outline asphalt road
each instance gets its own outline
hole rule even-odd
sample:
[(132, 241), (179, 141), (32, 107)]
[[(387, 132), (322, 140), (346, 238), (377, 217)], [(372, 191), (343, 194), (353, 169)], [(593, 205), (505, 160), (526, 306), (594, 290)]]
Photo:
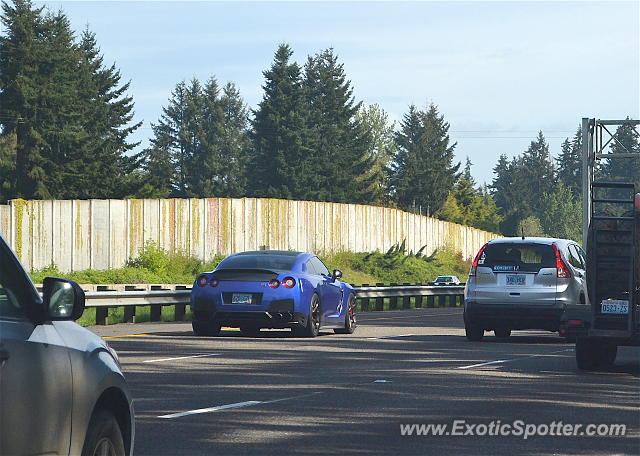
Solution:
[[(120, 325), (90, 328), (107, 339), (118, 352), (136, 403), (136, 426), (135, 455), (344, 455), (413, 455), (448, 454), (493, 455), (586, 454), (591, 455), (640, 454), (640, 349), (621, 346), (615, 366), (604, 372), (584, 372), (577, 370), (572, 346), (552, 333), (520, 331), (504, 342), (488, 334), (479, 344), (465, 340), (460, 309), (424, 309), (359, 315), (359, 326), (354, 335), (337, 335), (325, 330), (317, 339), (294, 338), (286, 331), (264, 331), (259, 338), (243, 338), (238, 331), (225, 330), (221, 337), (195, 337), (186, 323)], [(522, 426), (546, 424), (625, 424), (626, 437), (572, 436), (501, 436), (487, 435), (401, 436), (400, 424), (446, 424), (450, 434), (456, 420), (465, 420), (455, 431), (483, 433), (494, 421), (494, 426), (521, 420)]]

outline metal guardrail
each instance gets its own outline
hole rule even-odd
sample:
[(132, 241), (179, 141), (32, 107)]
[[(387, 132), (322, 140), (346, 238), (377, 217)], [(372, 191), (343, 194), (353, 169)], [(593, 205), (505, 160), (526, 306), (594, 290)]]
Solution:
[[(191, 285), (80, 285), (85, 289), (86, 307), (96, 309), (96, 325), (105, 325), (109, 323), (109, 308), (124, 307), (124, 322), (136, 323), (136, 308), (142, 306), (150, 306), (149, 321), (161, 321), (163, 306), (174, 306), (174, 321), (185, 321), (186, 307), (190, 303)], [(463, 304), (464, 285), (450, 286), (438, 286), (415, 284), (398, 284), (370, 286), (366, 284), (355, 288), (360, 312), (406, 309), (428, 307), (457, 307)]]

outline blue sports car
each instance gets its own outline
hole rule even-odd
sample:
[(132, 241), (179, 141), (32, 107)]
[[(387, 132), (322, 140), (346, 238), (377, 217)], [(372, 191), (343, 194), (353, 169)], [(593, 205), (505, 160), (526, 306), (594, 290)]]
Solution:
[(316, 337), (320, 329), (328, 328), (342, 334), (352, 334), (356, 327), (356, 305), (355, 292), (350, 285), (339, 281), (342, 275), (341, 271), (335, 269), (332, 274), (318, 257), (313, 254), (287, 251), (263, 250), (238, 253), (225, 258), (214, 271), (200, 274), (196, 279), (191, 292), (192, 326), (195, 334), (212, 336), (218, 334), (222, 326), (239, 326), (243, 335), (256, 336), (262, 328), (291, 328), (296, 336)]

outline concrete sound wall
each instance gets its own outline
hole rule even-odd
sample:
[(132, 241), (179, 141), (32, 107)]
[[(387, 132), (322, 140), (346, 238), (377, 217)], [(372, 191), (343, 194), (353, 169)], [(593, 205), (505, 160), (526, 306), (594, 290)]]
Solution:
[(449, 245), (461, 252), (466, 259), (472, 257), (483, 244), (493, 238), (495, 234), (389, 208), (349, 204), (246, 198), (241, 199), (210, 198), (206, 199), (57, 200), (35, 201), (13, 200), (6, 206), (0, 206), (0, 233), (16, 252), (27, 269), (34, 270), (54, 264), (62, 271), (117, 268), (123, 266), (129, 258), (134, 258), (146, 241), (153, 240), (166, 250), (180, 250), (206, 260), (216, 255), (261, 248), (322, 252), (345, 251), (384, 251), (406, 239), (406, 248), (415, 252), (426, 245), (424, 253), (429, 254), (439, 247)]

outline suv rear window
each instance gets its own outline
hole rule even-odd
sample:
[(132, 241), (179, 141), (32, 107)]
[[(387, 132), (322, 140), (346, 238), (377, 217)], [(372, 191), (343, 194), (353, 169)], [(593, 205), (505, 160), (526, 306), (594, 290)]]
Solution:
[(496, 244), (489, 244), (478, 261), (478, 266), (491, 267), (494, 272), (507, 272), (511, 271), (536, 272), (543, 268), (555, 268), (555, 254), (551, 245), (538, 244), (510, 243), (498, 243)]

